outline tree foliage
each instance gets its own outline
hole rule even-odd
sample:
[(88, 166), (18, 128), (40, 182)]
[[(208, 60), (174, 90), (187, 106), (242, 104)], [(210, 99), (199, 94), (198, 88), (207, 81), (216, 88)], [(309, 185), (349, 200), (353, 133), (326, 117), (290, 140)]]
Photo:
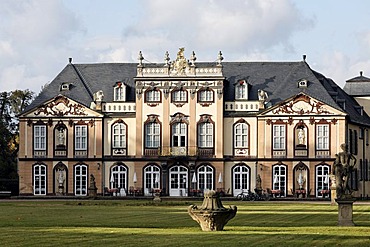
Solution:
[(30, 103), (33, 99), (34, 93), (28, 90), (16, 90), (11, 92), (0, 92), (0, 179), (12, 179), (17, 178), (17, 159), (19, 143), (19, 139), (18, 116)]

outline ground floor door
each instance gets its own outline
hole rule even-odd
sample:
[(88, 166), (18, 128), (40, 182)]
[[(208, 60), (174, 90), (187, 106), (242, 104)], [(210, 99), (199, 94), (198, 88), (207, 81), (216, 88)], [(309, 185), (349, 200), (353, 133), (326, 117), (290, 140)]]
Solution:
[(245, 192), (247, 192), (249, 189), (249, 184), (250, 170), (248, 166), (244, 165), (236, 165), (233, 169), (233, 196), (236, 196), (244, 191)]
[(169, 180), (170, 178), (169, 184), (170, 188), (169, 189), (169, 195), (172, 196), (188, 196), (187, 189), (188, 191), (188, 170), (185, 166), (179, 165), (178, 165), (171, 167), (169, 170)]

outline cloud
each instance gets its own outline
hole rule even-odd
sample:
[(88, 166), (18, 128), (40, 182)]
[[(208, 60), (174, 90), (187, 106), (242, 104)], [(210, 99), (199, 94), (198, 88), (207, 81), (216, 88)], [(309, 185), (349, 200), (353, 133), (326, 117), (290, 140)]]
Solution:
[[(124, 41), (135, 40), (143, 47), (157, 48), (170, 49), (174, 52), (181, 46), (200, 52), (205, 55), (203, 59), (215, 59), (218, 50), (222, 50), (231, 59), (240, 59), (248, 54), (265, 53), (277, 46), (281, 46), (291, 53), (294, 48), (290, 42), (290, 38), (297, 32), (309, 29), (314, 25), (313, 21), (300, 12), (292, 2), (287, 0), (277, 1), (269, 0), (265, 1), (253, 0), (247, 1), (243, 0), (227, 1), (218, 0), (198, 1), (194, 0), (184, 1), (160, 0), (162, 1), (152, 1), (143, 6), (145, 15), (135, 24), (124, 30)], [(167, 48), (163, 47), (167, 40), (171, 40)], [(155, 36), (156, 42), (152, 42)]]
[[(73, 13), (64, 6), (62, 1), (36, 0), (20, 1), (4, 0), (0, 2), (0, 14), (2, 17), (2, 22), (0, 25), (0, 91), (19, 89), (28, 89), (38, 92), (43, 84), (47, 83), (46, 79), (50, 82), (51, 71), (55, 77), (57, 72), (56, 65), (60, 65), (60, 57), (65, 57), (69, 50), (69, 41), (74, 34), (84, 32), (78, 20)], [(61, 63), (66, 64), (67, 58)], [(63, 67), (59, 66), (58, 70)]]
[[(93, 14), (82, 15), (80, 11), (98, 11), (99, 2), (89, 2), (89, 8), (85, 8), (87, 1), (77, 3), (59, 0), (27, 0), (23, 1), (4, 0), (0, 2), (0, 13), (2, 20), (0, 28), (0, 91), (27, 88), (38, 92), (41, 86), (53, 79), (67, 63), (69, 57), (73, 57), (75, 63), (118, 62), (137, 62), (138, 51), (142, 51), (145, 59), (151, 62), (163, 62), (165, 52), (169, 50), (171, 59), (174, 59), (179, 47), (185, 47), (186, 56), (190, 56), (191, 51), (196, 51), (197, 61), (216, 61), (218, 51), (222, 51), (226, 61), (245, 60), (269, 60), (272, 51), (283, 49), (287, 53), (294, 53), (294, 46), (291, 42), (292, 37), (298, 32), (312, 28), (314, 22), (302, 12), (289, 0), (272, 1), (244, 0), (225, 1), (221, 0), (199, 0), (176, 1), (172, 0), (142, 1), (135, 2), (134, 15), (127, 15), (130, 20), (111, 23), (103, 14), (110, 14), (109, 10), (99, 14), (99, 26), (107, 28), (104, 33), (94, 32), (97, 21)], [(108, 29), (113, 25), (121, 25), (122, 33), (113, 33)], [(128, 3), (115, 2), (117, 6), (124, 7)], [(112, 8), (117, 8), (112, 4)]]

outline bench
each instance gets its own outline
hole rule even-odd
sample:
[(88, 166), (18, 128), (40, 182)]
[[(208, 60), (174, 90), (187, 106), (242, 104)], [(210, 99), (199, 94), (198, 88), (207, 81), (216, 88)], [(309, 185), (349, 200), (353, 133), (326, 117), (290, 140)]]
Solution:
[(11, 196), (11, 191), (0, 191), (0, 198), (10, 198)]

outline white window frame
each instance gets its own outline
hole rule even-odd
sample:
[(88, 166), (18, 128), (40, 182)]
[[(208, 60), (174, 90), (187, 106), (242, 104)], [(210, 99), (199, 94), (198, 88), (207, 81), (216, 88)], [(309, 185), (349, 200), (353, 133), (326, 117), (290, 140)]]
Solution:
[(235, 166), (232, 171), (233, 171), (233, 195), (236, 196), (240, 193), (243, 192), (247, 192), (249, 189), (250, 191), (250, 184), (249, 180), (250, 174), (250, 170), (248, 166), (241, 164)]
[[(178, 122), (179, 123), (174, 123), (172, 126), (172, 147), (186, 147), (187, 139), (187, 125), (186, 123)], [(177, 144), (174, 143), (178, 142), (177, 143)]]
[(203, 148), (213, 148), (214, 146), (213, 140), (214, 132), (214, 128), (213, 123), (209, 122), (203, 122), (198, 124), (198, 147)]
[(317, 124), (316, 129), (316, 149), (319, 150), (329, 150), (329, 141), (330, 131), (329, 124)]
[(199, 190), (212, 190), (214, 185), (214, 170), (212, 166), (208, 165), (201, 165), (197, 170), (197, 179), (198, 185), (197, 185)]
[(173, 96), (172, 101), (175, 102), (186, 102), (187, 100), (187, 92), (184, 90), (176, 90), (172, 92), (172, 98)]
[(125, 124), (123, 123), (115, 123), (112, 127), (112, 138), (113, 148), (126, 148), (127, 144), (126, 141), (127, 133), (127, 129)]
[(273, 178), (273, 190), (280, 190), (281, 192), (280, 196), (285, 196), (287, 185), (287, 167), (284, 165), (275, 165), (274, 167), (273, 165), (273, 170), (272, 174)]
[(199, 101), (202, 102), (213, 102), (214, 100), (214, 92), (212, 90), (208, 89), (203, 89), (205, 90), (200, 90), (199, 93)]
[(125, 88), (123, 87), (126, 87), (122, 84), (123, 85), (114, 87), (114, 101), (125, 101)]
[(155, 122), (150, 122), (145, 125), (145, 147), (148, 148), (159, 148), (161, 144), (160, 141), (160, 135), (161, 133), (160, 128), (160, 124)]
[(87, 149), (87, 125), (75, 125), (75, 150), (82, 151), (86, 151)]
[(248, 98), (248, 90), (247, 83), (241, 83), (243, 84), (238, 83), (235, 87), (235, 98), (236, 100), (240, 100), (242, 99), (247, 100)]
[(46, 195), (47, 177), (47, 169), (46, 165), (41, 164), (37, 164), (33, 166), (33, 194), (36, 195)]
[(152, 164), (147, 166), (144, 168), (144, 194), (147, 195), (152, 195), (152, 189), (158, 189), (162, 186), (161, 185), (160, 168), (156, 165)]
[(273, 125), (273, 150), (285, 150), (286, 148), (286, 125), (282, 124), (275, 124), (277, 125)]
[[(329, 184), (330, 186), (329, 177), (330, 169), (329, 165), (318, 165), (315, 170), (316, 182), (316, 197), (323, 197), (323, 195), (321, 194), (319, 194), (319, 190), (329, 190)], [(325, 183), (326, 182), (328, 183)]]
[(34, 125), (34, 150), (41, 151), (45, 151), (46, 149), (46, 125)]
[(248, 148), (249, 146), (249, 128), (248, 124), (244, 123), (236, 123), (234, 127), (234, 147), (237, 148)]
[(80, 164), (82, 165), (76, 165), (74, 168), (74, 185), (75, 195), (78, 196), (86, 196), (87, 194), (88, 172), (87, 165)]
[(156, 89), (152, 89), (154, 90), (150, 90), (146, 91), (145, 96), (146, 102), (160, 102), (160, 91)]
[(114, 165), (111, 169), (110, 184), (110, 188), (113, 189), (113, 188), (118, 189), (122, 189), (122, 188), (126, 190), (127, 184), (127, 169), (124, 165), (120, 164), (116, 165)]

